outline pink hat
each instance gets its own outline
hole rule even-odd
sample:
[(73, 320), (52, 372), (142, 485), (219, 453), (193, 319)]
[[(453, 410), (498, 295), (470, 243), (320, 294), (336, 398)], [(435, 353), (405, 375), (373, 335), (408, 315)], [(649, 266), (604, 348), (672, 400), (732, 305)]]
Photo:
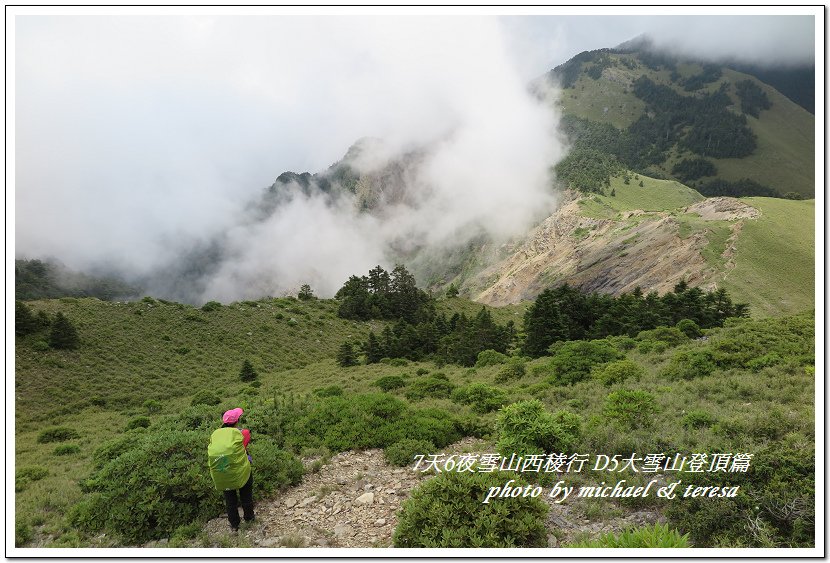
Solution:
[(236, 408), (225, 412), (223, 416), (223, 423), (232, 424), (237, 422), (243, 413), (243, 408)]

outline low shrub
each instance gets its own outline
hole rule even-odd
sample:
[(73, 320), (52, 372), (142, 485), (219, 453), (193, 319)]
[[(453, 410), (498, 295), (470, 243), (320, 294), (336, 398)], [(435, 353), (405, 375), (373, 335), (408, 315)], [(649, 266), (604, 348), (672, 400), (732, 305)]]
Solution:
[(494, 350), (490, 349), (482, 351), (478, 354), (475, 367), (479, 368), (507, 363), (509, 357), (504, 354)]
[(604, 416), (619, 423), (623, 426), (631, 429), (650, 426), (653, 421), (653, 416), (658, 410), (655, 402), (656, 398), (651, 393), (635, 390), (619, 390), (611, 393), (607, 396), (603, 410)]
[(639, 365), (629, 359), (624, 359), (593, 367), (591, 371), (591, 377), (608, 386), (631, 379), (638, 380), (645, 375), (645, 370)]
[(662, 342), (671, 348), (687, 342), (689, 338), (682, 330), (677, 327), (658, 327), (652, 330), (642, 331), (637, 335), (636, 339), (642, 342)]
[(692, 497), (668, 504), (666, 514), (671, 524), (688, 533), (696, 547), (732, 546), (751, 547), (815, 547), (815, 454), (814, 449), (796, 441), (771, 442), (754, 452), (749, 472), (722, 472), (688, 473), (683, 485), (710, 486), (740, 486), (735, 498), (722, 498)]
[(437, 374), (436, 374), (414, 381), (405, 392), (406, 398), (411, 401), (419, 400), (426, 397), (443, 398), (449, 398), (456, 386), (447, 380), (446, 376), (442, 377)]
[(37, 439), (37, 443), (47, 443), (60, 442), (79, 438), (80, 436), (78, 432), (71, 428), (67, 427), (52, 427), (44, 430), (39, 433)]
[(452, 394), (452, 400), (457, 403), (470, 405), (472, 411), (478, 414), (482, 414), (497, 410), (503, 406), (507, 400), (506, 393), (501, 389), (482, 383), (474, 383), (466, 387), (457, 389)]
[(209, 312), (221, 309), (222, 305), (216, 301), (207, 301), (201, 308), (202, 311)]
[(60, 444), (53, 450), (53, 454), (59, 456), (72, 455), (76, 454), (80, 452), (80, 447), (76, 444)]
[(705, 348), (703, 349), (686, 350), (675, 353), (671, 359), (668, 366), (662, 371), (662, 375), (671, 380), (688, 380), (709, 375), (714, 372), (717, 367), (714, 361), (713, 355), (711, 351)]
[(694, 429), (712, 426), (716, 421), (715, 417), (706, 411), (700, 410), (694, 410), (687, 413), (682, 420), (682, 427), (689, 429)]
[(15, 547), (22, 547), (30, 541), (31, 541), (33, 535), (31, 527), (27, 522), (18, 521), (15, 525)]
[(506, 383), (510, 381), (521, 379), (526, 373), (525, 363), (523, 359), (519, 358), (511, 358), (500, 370), (495, 377), (495, 383), (500, 384)]
[(548, 506), (538, 498), (522, 497), (495, 499), (486, 504), (482, 504), (491, 487), (501, 487), (511, 478), (515, 479), (514, 485), (520, 487), (527, 484), (520, 476), (502, 473), (445, 472), (414, 489), (411, 498), (404, 502), (398, 517), (398, 524), (393, 534), (393, 545), (398, 548), (417, 547), (465, 548), (476, 547), (543, 547), (547, 545), (547, 535), (545, 525)]
[(138, 428), (148, 428), (151, 422), (149, 418), (145, 416), (138, 416), (140, 417), (135, 417), (128, 421), (125, 427), (125, 431), (127, 431)]
[[(107, 462), (81, 483), (81, 488), (88, 496), (71, 511), (70, 520), (73, 525), (88, 531), (104, 531), (118, 536), (125, 543), (138, 544), (170, 535), (174, 530), (195, 520), (206, 520), (222, 513), (223, 507), (222, 497), (215, 489), (206, 466), (206, 450), (210, 434), (204, 431), (165, 431), (143, 434), (141, 440), (133, 447)], [(267, 491), (276, 486), (299, 481), (297, 460), (285, 452), (279, 453), (273, 442), (261, 438), (255, 446), (252, 442), (252, 455), (256, 455), (263, 467), (255, 466), (254, 482), (257, 490)]]
[(392, 375), (386, 376), (380, 378), (373, 383), (374, 386), (378, 387), (382, 390), (387, 392), (404, 387), (405, 383), (402, 377), (398, 375)]
[(221, 398), (214, 393), (210, 391), (206, 390), (200, 390), (194, 394), (191, 400), (191, 406), (204, 405), (214, 406), (221, 403)]
[(426, 440), (410, 439), (404, 439), (387, 446), (384, 450), (385, 458), (390, 464), (401, 467), (408, 466), (414, 462), (414, 456), (419, 454), (428, 455), (435, 452), (435, 445), (431, 442)]
[(313, 394), (319, 397), (343, 396), (343, 390), (341, 386), (335, 385), (325, 387), (313, 389)]
[(689, 339), (693, 339), (700, 338), (703, 334), (701, 328), (693, 320), (689, 319), (682, 319), (676, 324), (676, 328), (685, 334)]
[(581, 432), (581, 418), (577, 415), (564, 410), (553, 414), (548, 412), (540, 401), (534, 399), (514, 403), (503, 408), (498, 415), (496, 428), (499, 438), (495, 449), (503, 455), (508, 455), (514, 453), (518, 455), (539, 454), (570, 451), (576, 444)]
[(606, 340), (595, 340), (591, 341), (568, 341), (556, 343), (549, 348), (552, 358), (550, 364), (553, 372), (550, 382), (557, 385), (572, 384), (586, 379), (594, 366), (623, 358), (623, 354), (616, 349)]
[(636, 528), (625, 530), (617, 534), (608, 532), (593, 540), (580, 542), (567, 545), (564, 547), (581, 548), (689, 548), (689, 534), (681, 534), (678, 530), (669, 528), (668, 524), (662, 525), (658, 523), (651, 527)]
[(254, 491), (261, 493), (268, 493), (283, 487), (299, 483), (304, 472), (302, 462), (292, 454), (279, 448), (275, 440), (267, 436), (255, 435), (249, 445), (248, 450), (251, 457), (254, 470)]
[(22, 492), (29, 483), (43, 479), (49, 475), (48, 469), (38, 466), (29, 466), (18, 469), (15, 474), (15, 492)]
[(308, 411), (287, 429), (286, 442), (304, 447), (325, 446), (334, 451), (385, 447), (405, 438), (428, 440), (440, 448), (460, 438), (453, 415), (439, 409), (409, 409), (403, 401), (390, 395), (378, 393), (372, 394), (353, 395), (346, 397), (328, 397), (310, 406)]

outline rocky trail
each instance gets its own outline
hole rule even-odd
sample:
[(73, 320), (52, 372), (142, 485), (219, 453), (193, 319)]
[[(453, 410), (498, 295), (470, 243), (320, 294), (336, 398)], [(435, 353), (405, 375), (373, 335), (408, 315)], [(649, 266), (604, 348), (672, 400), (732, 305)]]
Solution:
[[(265, 499), (256, 499), (256, 521), (249, 525), (244, 523), (237, 534), (231, 532), (225, 515), (206, 524), (200, 538), (187, 547), (318, 548), (392, 548), (392, 536), (397, 523), (397, 512), (416, 486), (435, 475), (413, 470), (411, 466), (402, 468), (387, 464), (381, 449), (363, 451), (350, 451), (334, 455), (322, 467), (312, 459), (303, 459), (307, 472), (300, 483)], [(542, 497), (551, 507), (547, 521), (549, 547), (606, 532), (663, 521), (658, 512), (651, 510), (630, 511), (620, 510), (602, 510), (581, 500), (556, 505), (543, 494)], [(478, 439), (466, 438), (442, 450), (446, 453), (492, 452), (492, 445)], [(166, 541), (149, 543), (146, 547), (165, 547)]]

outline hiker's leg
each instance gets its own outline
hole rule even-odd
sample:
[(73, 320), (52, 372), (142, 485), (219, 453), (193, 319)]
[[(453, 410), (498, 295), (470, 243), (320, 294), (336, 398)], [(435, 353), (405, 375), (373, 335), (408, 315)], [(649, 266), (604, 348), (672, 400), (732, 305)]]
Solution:
[(232, 529), (238, 529), (240, 522), (240, 517), (238, 511), (238, 507), (237, 490), (227, 490), (223, 492), (229, 522)]
[(253, 480), (253, 474), (251, 471), (251, 475), (245, 485), (239, 489), (240, 499), (243, 511), (245, 521), (253, 521), (255, 518), (252, 494)]

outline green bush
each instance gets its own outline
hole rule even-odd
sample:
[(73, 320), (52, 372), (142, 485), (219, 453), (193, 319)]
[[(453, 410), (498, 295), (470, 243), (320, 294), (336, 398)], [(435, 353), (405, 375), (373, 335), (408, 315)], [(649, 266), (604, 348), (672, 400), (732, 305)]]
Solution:
[(523, 359), (519, 358), (511, 358), (508, 362), (497, 374), (494, 381), (499, 384), (507, 383), (509, 381), (521, 379), (526, 373), (525, 363)]
[[(82, 490), (89, 495), (72, 510), (70, 519), (72, 524), (84, 530), (103, 531), (119, 536), (123, 542), (133, 544), (169, 536), (174, 530), (195, 520), (206, 520), (221, 514), (223, 507), (221, 494), (215, 490), (207, 466), (206, 450), (210, 434), (203, 431), (174, 431), (166, 430), (156, 433), (144, 433), (141, 440), (132, 448), (107, 462), (81, 483)], [(279, 453), (272, 442), (261, 438), (256, 446), (252, 445), (252, 456), (255, 452), (263, 467), (256, 466), (254, 481), (258, 490), (267, 491), (274, 487), (299, 480), (297, 473), (297, 460), (287, 454)]]
[(694, 429), (712, 426), (716, 421), (713, 415), (706, 411), (700, 410), (693, 410), (685, 415), (682, 420), (682, 427), (689, 429)]
[(397, 375), (392, 375), (386, 376), (380, 378), (373, 383), (374, 386), (378, 387), (382, 390), (388, 392), (405, 386), (405, 383), (402, 377)]
[(496, 426), (499, 438), (496, 447), (497, 451), (504, 455), (515, 453), (519, 455), (540, 454), (570, 451), (576, 444), (581, 432), (581, 420), (578, 415), (565, 411), (560, 411), (555, 414), (548, 412), (540, 401), (534, 399), (514, 403), (503, 408), (499, 413)]
[(747, 367), (755, 372), (761, 371), (762, 369), (780, 364), (784, 361), (780, 355), (774, 352), (772, 352), (745, 362)]
[(313, 394), (319, 397), (324, 397), (339, 396), (343, 395), (343, 390), (341, 386), (335, 385), (325, 387), (313, 389)]
[(411, 401), (419, 400), (426, 397), (445, 398), (449, 398), (456, 386), (447, 380), (446, 376), (440, 377), (437, 373), (414, 381), (405, 392), (406, 398)]
[(618, 350), (622, 351), (626, 351), (634, 349), (637, 345), (637, 341), (632, 338), (628, 336), (621, 335), (619, 336), (609, 336), (605, 338), (612, 346)]
[(610, 393), (606, 398), (603, 413), (606, 417), (618, 422), (625, 427), (630, 428), (646, 427), (651, 425), (653, 421), (653, 416), (658, 410), (655, 402), (656, 398), (648, 392), (627, 390), (620, 390)]
[(328, 397), (315, 403), (287, 429), (285, 439), (288, 444), (307, 447), (324, 446), (333, 451), (342, 451), (353, 449), (383, 448), (405, 438), (428, 440), (437, 446), (442, 447), (460, 438), (454, 417), (445, 411), (438, 409), (409, 409), (403, 401), (386, 394), (363, 394), (344, 397)]
[(662, 525), (658, 523), (651, 527), (636, 528), (622, 531), (618, 534), (607, 533), (594, 540), (575, 543), (564, 546), (575, 548), (689, 548), (689, 534), (681, 534), (675, 529), (670, 529), (668, 525)]
[(66, 427), (52, 427), (44, 430), (39, 433), (37, 439), (37, 443), (47, 443), (67, 441), (67, 440), (79, 438), (81, 436), (74, 429)]
[(538, 498), (524, 497), (494, 499), (486, 504), (482, 503), (491, 487), (502, 487), (510, 478), (515, 479), (515, 486), (523, 486), (527, 483), (517, 475), (501, 473), (455, 472), (444, 472), (415, 489), (410, 499), (404, 502), (398, 517), (398, 524), (393, 535), (393, 545), (398, 548), (435, 547), (445, 548), (450, 547), (464, 548), (477, 547), (543, 547), (547, 545), (545, 523), (548, 506)]
[(640, 332), (637, 336), (637, 340), (641, 341), (662, 342), (671, 348), (687, 342), (689, 338), (682, 330), (677, 327), (658, 327), (654, 329)]
[(216, 301), (207, 301), (201, 308), (202, 311), (209, 312), (221, 309), (222, 305)]
[(304, 472), (302, 462), (290, 453), (279, 448), (277, 442), (268, 436), (254, 435), (248, 448), (254, 470), (254, 487), (255, 493), (269, 493), (277, 489), (299, 483)]
[(689, 319), (682, 319), (676, 324), (676, 328), (685, 334), (689, 339), (693, 339), (700, 338), (703, 334), (701, 328), (693, 320)]
[(110, 461), (116, 458), (126, 452), (136, 447), (144, 438), (144, 431), (143, 430), (134, 431), (124, 434), (112, 440), (107, 441), (97, 448), (93, 454), (93, 468), (100, 469)]
[(151, 422), (149, 418), (145, 416), (138, 416), (140, 417), (135, 417), (128, 421), (127, 425), (125, 427), (125, 431), (127, 431), (138, 428), (148, 428)]
[(15, 547), (22, 547), (29, 542), (32, 538), (32, 531), (30, 526), (25, 522), (16, 522), (15, 527)]
[(53, 450), (53, 454), (58, 456), (71, 455), (76, 454), (80, 452), (80, 447), (76, 444), (60, 444)]
[(709, 375), (714, 372), (717, 367), (714, 361), (712, 351), (705, 349), (700, 349), (688, 350), (676, 352), (671, 359), (668, 366), (662, 371), (662, 375), (672, 380), (688, 380)]
[(206, 405), (213, 406), (221, 404), (221, 398), (214, 393), (210, 391), (206, 390), (201, 390), (194, 394), (191, 400), (191, 406)]
[(608, 386), (631, 379), (638, 380), (645, 375), (645, 370), (633, 361), (624, 359), (593, 367), (591, 373), (591, 377)]
[(455, 389), (452, 394), (452, 400), (457, 403), (464, 404), (468, 404), (475, 413), (482, 414), (497, 410), (503, 406), (507, 400), (506, 393), (501, 389), (482, 383), (474, 383), (464, 388)]
[(613, 347), (607, 340), (594, 340), (592, 341), (568, 341), (555, 343), (549, 350), (552, 356), (550, 365), (553, 371), (550, 383), (558, 385), (572, 384), (586, 379), (594, 366), (622, 358), (623, 354)]
[(48, 469), (38, 466), (30, 466), (17, 469), (15, 476), (15, 492), (22, 492), (30, 482), (41, 480), (49, 475)]
[(161, 403), (159, 401), (152, 399), (147, 399), (142, 405), (148, 413), (155, 413), (161, 411), (162, 407)]
[(482, 351), (478, 354), (475, 366), (477, 368), (503, 364), (509, 360), (507, 355), (491, 349)]
[(710, 486), (740, 486), (735, 498), (720, 498), (692, 497), (668, 504), (666, 514), (671, 524), (688, 533), (696, 547), (732, 546), (751, 547), (815, 547), (815, 454), (813, 448), (796, 441), (771, 442), (753, 453), (752, 464), (748, 472), (722, 472), (688, 473), (683, 485)]
[(407, 466), (413, 463), (415, 455), (421, 454), (428, 455), (435, 452), (435, 445), (431, 442), (426, 440), (410, 439), (404, 439), (387, 446), (384, 451), (386, 459), (390, 464), (401, 467)]

